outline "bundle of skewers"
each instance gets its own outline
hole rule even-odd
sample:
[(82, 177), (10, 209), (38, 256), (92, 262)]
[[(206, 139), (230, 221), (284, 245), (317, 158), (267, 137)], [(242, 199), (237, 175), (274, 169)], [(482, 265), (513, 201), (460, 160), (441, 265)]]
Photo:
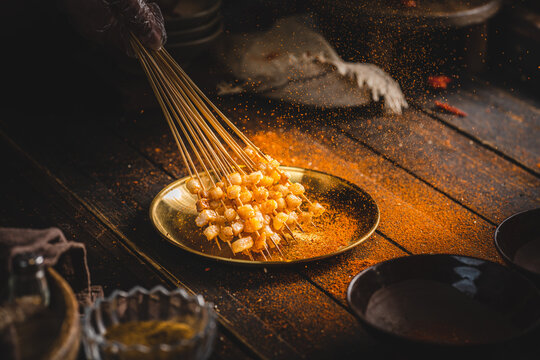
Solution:
[(131, 37), (132, 46), (146, 74), (172, 133), (190, 177), (186, 184), (186, 189), (197, 198), (196, 206), (198, 213), (195, 222), (198, 227), (204, 228), (203, 234), (210, 241), (214, 241), (221, 248), (220, 241), (226, 243), (234, 254), (243, 253), (253, 259), (252, 253), (260, 254), (265, 260), (272, 259), (271, 249), (284, 256), (280, 247), (288, 242), (287, 237), (294, 237), (294, 230), (307, 231), (314, 226), (313, 219), (323, 214), (325, 210), (321, 204), (308, 200), (303, 184), (291, 182), (289, 173), (280, 168), (280, 163), (264, 153), (256, 146), (215, 106), (187, 75), (164, 48), (157, 51), (146, 50), (136, 38)]

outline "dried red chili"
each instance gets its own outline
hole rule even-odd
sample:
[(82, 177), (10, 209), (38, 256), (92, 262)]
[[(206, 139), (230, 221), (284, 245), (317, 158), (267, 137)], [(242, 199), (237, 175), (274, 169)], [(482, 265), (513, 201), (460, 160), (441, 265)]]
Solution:
[(417, 5), (416, 1), (412, 0), (402, 0), (401, 3), (404, 7), (409, 7), (413, 8), (418, 6)]
[(428, 84), (434, 89), (446, 89), (448, 85), (448, 84), (452, 82), (452, 79), (447, 76), (441, 75), (437, 75), (439, 76), (429, 76), (428, 79)]
[(469, 116), (468, 115), (468, 114), (460, 109), (443, 102), (435, 100), (435, 105), (439, 108), (449, 113), (463, 117)]

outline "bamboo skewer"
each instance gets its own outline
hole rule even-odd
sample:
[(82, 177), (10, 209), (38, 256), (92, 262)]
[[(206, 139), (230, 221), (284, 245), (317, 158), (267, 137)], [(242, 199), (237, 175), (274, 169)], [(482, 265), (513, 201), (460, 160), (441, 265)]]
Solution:
[[(258, 170), (254, 159), (246, 152), (245, 148), (251, 148), (256, 154), (258, 159), (264, 159), (269, 164), (274, 160), (265, 154), (242, 133), (205, 95), (174, 60), (166, 50), (150, 51), (144, 48), (136, 37), (131, 36), (131, 44), (147, 77), (180, 152), (181, 157), (192, 179), (197, 179), (204, 193), (213, 188), (223, 181), (228, 186), (232, 185), (229, 176), (236, 172), (242, 176), (246, 176)], [(265, 260), (273, 258), (263, 237), (264, 248), (257, 250)], [(269, 240), (279, 253), (284, 258), (280, 245), (269, 235)], [(300, 198), (309, 204), (314, 205), (301, 191)], [(285, 222), (284, 229), (295, 239), (293, 232)], [(253, 261), (252, 253), (248, 248), (244, 253)], [(277, 176), (284, 177), (284, 173), (276, 166)], [(239, 207), (244, 205), (239, 196), (235, 201)], [(275, 233), (281, 233), (280, 238), (287, 242), (283, 230)], [(201, 174), (205, 174), (211, 186), (201, 178)], [(227, 206), (222, 197), (221, 204), (226, 211)], [(215, 236), (216, 244), (221, 249), (217, 236)], [(231, 241), (225, 241), (232, 251)], [(299, 229), (304, 232), (303, 228), (294, 220)], [(201, 200), (201, 190), (196, 195)], [(252, 190), (257, 189), (256, 185), (252, 183)], [(259, 237), (261, 233), (257, 231), (253, 233)], [(291, 185), (287, 176), (284, 181)], [(234, 138), (232, 134), (236, 135), (241, 142)], [(198, 165), (203, 171), (199, 172)], [(277, 214), (275, 209), (273, 215)]]

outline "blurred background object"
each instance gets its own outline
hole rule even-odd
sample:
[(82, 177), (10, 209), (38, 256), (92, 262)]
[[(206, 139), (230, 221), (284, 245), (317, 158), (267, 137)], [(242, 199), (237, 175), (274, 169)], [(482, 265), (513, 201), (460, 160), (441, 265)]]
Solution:
[[(538, 85), (540, 27), (539, 2), (529, 0), (513, 1), (491, 0), (385, 0), (375, 3), (363, 0), (289, 0), (157, 0), (165, 19), (168, 36), (166, 47), (180, 64), (207, 89), (215, 89), (215, 84), (226, 79), (216, 59), (223, 55), (216, 50), (225, 36), (269, 30), (278, 19), (297, 14), (306, 14), (313, 19), (317, 29), (345, 62), (374, 63), (395, 78), (406, 93), (410, 89), (424, 89), (430, 76), (445, 75), (454, 78), (469, 78), (485, 72), (501, 81), (522, 82), (533, 88)], [(50, 3), (31, 0), (25, 4), (12, 0), (7, 0), (5, 12), (11, 14), (2, 24), (3, 30), (0, 34), (6, 47), (19, 55), (7, 57), (8, 68), (19, 70), (7, 74), (8, 104), (23, 108), (25, 85), (31, 82), (41, 97), (34, 97), (35, 109), (42, 113), (57, 107), (84, 106), (84, 111), (92, 111), (101, 107), (119, 107), (124, 110), (137, 111), (144, 107), (156, 105), (137, 61), (122, 54), (112, 53), (83, 38), (70, 26), (65, 14)], [(54, 92), (49, 90), (54, 83)]]
[(446, 73), (451, 74), (461, 73), (472, 75), (485, 70), (487, 60), (488, 20), (500, 10), (501, 0), (382, 0), (377, 2), (341, 0), (336, 1), (322, 0), (313, 0), (313, 11), (320, 17), (322, 31), (334, 44), (342, 56), (359, 61), (374, 63), (411, 86), (423, 84), (428, 74)]
[(157, 3), (161, 8), (164, 14), (165, 22), (165, 27), (168, 35), (167, 48), (168, 50), (178, 62), (185, 64), (191, 60), (199, 56), (212, 46), (223, 32), (223, 23), (221, 13), (222, 0), (158, 0)]
[(254, 93), (274, 100), (322, 108), (363, 106), (369, 103), (383, 101), (385, 112), (399, 114), (408, 106), (398, 83), (376, 65), (343, 61), (332, 47), (313, 25), (309, 16), (291, 16), (277, 20), (271, 29), (266, 31), (257, 31), (230, 36), (224, 41), (219, 58), (223, 60), (223, 64), (235, 79), (228, 83), (222, 82), (218, 84), (218, 95), (235, 94), (246, 92)]
[(493, 19), (490, 34), (490, 45), (491, 67), (501, 76), (511, 82), (519, 82), (526, 85), (537, 94), (540, 87), (540, 1), (534, 0), (505, 0), (502, 11)]

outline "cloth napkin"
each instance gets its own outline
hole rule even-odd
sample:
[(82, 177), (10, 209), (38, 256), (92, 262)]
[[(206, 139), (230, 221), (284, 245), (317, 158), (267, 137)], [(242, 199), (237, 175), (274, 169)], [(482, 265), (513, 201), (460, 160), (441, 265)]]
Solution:
[(52, 266), (56, 265), (62, 274), (66, 277), (69, 283), (70, 277), (83, 279), (82, 285), (73, 287), (75, 291), (90, 291), (90, 275), (86, 258), (86, 250), (84, 244), (67, 240), (61, 230), (57, 228), (37, 229), (0, 228), (0, 283), (2, 291), (0, 300), (5, 300), (7, 296), (7, 286), (12, 267), (12, 260), (16, 255), (29, 252), (37, 253), (43, 256), (45, 266)]
[(235, 82), (218, 84), (218, 95), (224, 95), (251, 92), (271, 98), (295, 103), (325, 107), (347, 107), (364, 105), (374, 101), (384, 100), (385, 110), (390, 113), (400, 114), (408, 105), (398, 83), (392, 77), (374, 64), (347, 62), (341, 59), (335, 50), (317, 30), (308, 16), (293, 16), (278, 20), (269, 31), (245, 34), (231, 35), (223, 42), (220, 56), (235, 78)]

